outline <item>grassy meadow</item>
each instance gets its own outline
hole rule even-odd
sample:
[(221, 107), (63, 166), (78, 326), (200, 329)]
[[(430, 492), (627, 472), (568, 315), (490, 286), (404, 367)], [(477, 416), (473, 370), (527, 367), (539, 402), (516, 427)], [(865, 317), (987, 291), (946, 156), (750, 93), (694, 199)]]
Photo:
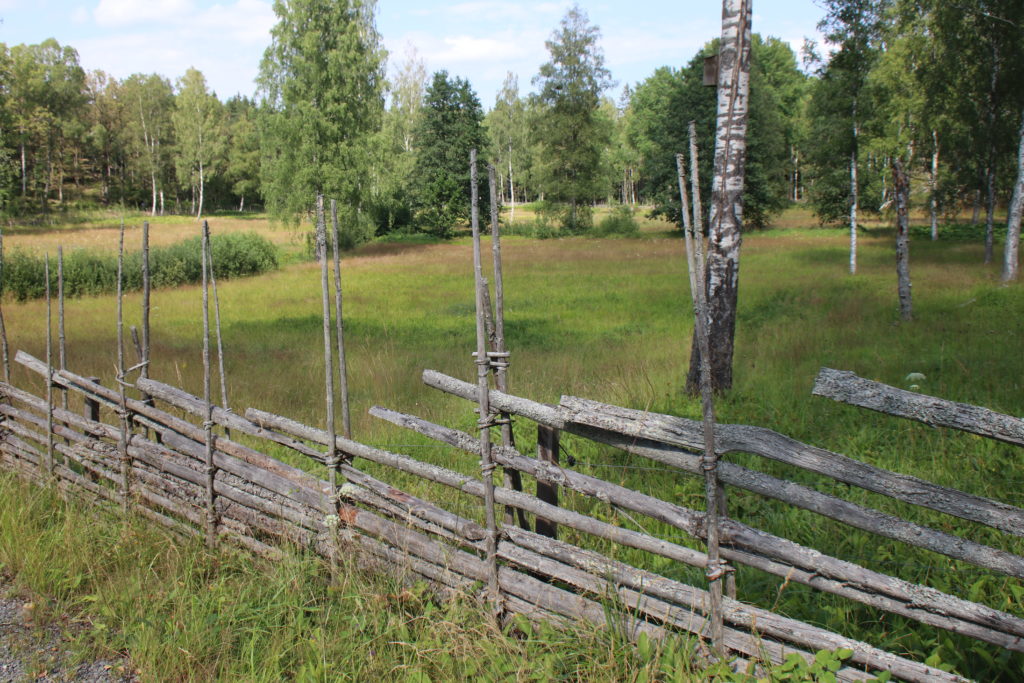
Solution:
[[(464, 601), (437, 602), (415, 586), (355, 568), (330, 587), (314, 561), (298, 556), (271, 567), (237, 554), (214, 559), (197, 547), (168, 544), (158, 531), (91, 515), (5, 479), (0, 482), (5, 498), (19, 501), (0, 512), (0, 569), (22, 590), (46, 597), (53, 615), (70, 613), (83, 622), (82, 647), (126, 651), (146, 678), (160, 680), (394, 678), (425, 681), (467, 676), (512, 680), (700, 678), (670, 644), (665, 651), (637, 653), (614, 634), (587, 630), (577, 637), (545, 629), (511, 635), (497, 632)], [(983, 266), (980, 242), (912, 240), (911, 253), (915, 320), (899, 323), (892, 232), (877, 224), (860, 236), (859, 275), (848, 276), (846, 232), (815, 228), (805, 211), (795, 208), (779, 218), (777, 228), (744, 236), (733, 391), (717, 403), (719, 420), (759, 425), (874, 464), (1022, 506), (1024, 477), (1017, 448), (851, 408), (809, 395), (814, 376), (825, 365), (902, 387), (910, 372), (922, 373), (921, 392), (1024, 415), (1024, 290), (999, 285), (997, 265)], [(511, 392), (549, 403), (568, 393), (634, 408), (698, 417), (699, 403), (682, 392), (693, 326), (682, 241), (669, 225), (646, 219), (632, 238), (503, 239)], [(371, 242), (342, 258), (346, 336), (354, 438), (472, 473), (474, 457), (434, 445), (366, 415), (377, 404), (467, 430), (475, 420), (471, 405), (423, 387), (419, 374), (427, 367), (470, 380), (475, 339), (470, 240), (464, 237), (440, 243)], [(319, 425), (324, 419), (320, 266), (299, 259), (305, 239), (257, 217), (210, 219), (213, 232), (258, 231), (294, 257), (269, 275), (219, 282), (231, 406), (253, 406)], [(731, 516), (839, 557), (1024, 616), (1024, 590), (1018, 581), (861, 533), (748, 493), (730, 491)], [(1024, 677), (1024, 658), (742, 569), (737, 581), (742, 599), (989, 681)], [(201, 291), (197, 286), (153, 292), (151, 376), (202, 393)], [(700, 510), (704, 501), (700, 483), (653, 463), (566, 436), (562, 443), (580, 470)], [(68, 368), (113, 384), (115, 356), (115, 297), (98, 296), (67, 301)], [(775, 463), (731, 455), (737, 462), (1021, 554), (1023, 543)], [(57, 246), (116, 249), (117, 224), (5, 230), (4, 246), (54, 252)], [(45, 301), (3, 302), (11, 347), (44, 357)], [(701, 585), (700, 573), (621, 547), (616, 557)], [(153, 244), (169, 244), (199, 233), (195, 221), (160, 219), (152, 227)], [(388, 480), (477, 516), (475, 502), (388, 474)], [(626, 526), (638, 523), (595, 501), (566, 494), (566, 504)], [(14, 383), (42, 393), (42, 382), (14, 365)], [(138, 324), (140, 296), (125, 297), (126, 324)], [(536, 437), (519, 422), (516, 442), (528, 452)], [(675, 531), (644, 519), (642, 528), (682, 542)], [(142, 218), (133, 220), (125, 242), (137, 248)], [(590, 547), (612, 549), (590, 538)]]

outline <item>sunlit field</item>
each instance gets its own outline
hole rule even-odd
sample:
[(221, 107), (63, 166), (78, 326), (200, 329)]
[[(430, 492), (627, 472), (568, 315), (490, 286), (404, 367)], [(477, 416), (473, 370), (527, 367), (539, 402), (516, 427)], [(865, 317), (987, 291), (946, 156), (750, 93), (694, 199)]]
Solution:
[[(1012, 447), (842, 406), (810, 395), (814, 375), (825, 365), (905, 388), (907, 373), (922, 373), (921, 392), (1024, 415), (1023, 296), (1020, 286), (999, 286), (997, 265), (983, 266), (980, 242), (913, 239), (911, 253), (915, 320), (904, 324), (898, 320), (893, 234), (879, 224), (860, 236), (859, 273), (849, 276), (846, 231), (817, 228), (805, 210), (794, 209), (780, 217), (777, 228), (744, 236), (733, 391), (717, 404), (720, 421), (755, 424), (897, 471), (1019, 505), (1024, 504), (1019, 451)], [(549, 403), (568, 393), (624, 406), (695, 417), (700, 405), (682, 392), (693, 322), (682, 241), (666, 223), (644, 220), (638, 238), (503, 239), (508, 344), (512, 352), (511, 392)], [(354, 437), (472, 473), (474, 457), (431, 444), (370, 417), (366, 410), (378, 404), (466, 430), (475, 421), (471, 406), (422, 386), (420, 375), (426, 367), (471, 380), (475, 342), (471, 242), (463, 237), (437, 244), (371, 243), (343, 256), (342, 273)], [(253, 406), (319, 425), (325, 421), (319, 264), (288, 259), (286, 267), (263, 276), (218, 282), (231, 407), (238, 411)], [(730, 514), (739, 520), (850, 560), (1024, 616), (1020, 582), (864, 534), (737, 490), (730, 493)], [(743, 569), (738, 573), (739, 597), (902, 653), (936, 658), (981, 679), (1024, 677), (1024, 659), (832, 598)], [(153, 292), (151, 376), (202, 393), (201, 289), (193, 286)], [(622, 453), (567, 437), (563, 443), (581, 470), (700, 510), (700, 483)], [(114, 296), (67, 301), (67, 367), (112, 385), (116, 358)], [(1019, 553), (1024, 546), (946, 518), (753, 458), (729, 456), (751, 467), (818, 485), (821, 489)], [(57, 246), (116, 249), (117, 225), (63, 229), (5, 231), (4, 246), (55, 252)], [(12, 348), (44, 356), (46, 302), (6, 302), (3, 309)], [(257, 231), (291, 254), (301, 252), (305, 238), (258, 218), (217, 217), (209, 220), (213, 232)], [(152, 243), (169, 244), (199, 233), (195, 220), (154, 221)], [(621, 548), (618, 556), (676, 577), (700, 581), (697, 573)], [(124, 635), (139, 616), (113, 617), (122, 632), (115, 647), (143, 648), (156, 663), (161, 651)], [(566, 504), (630, 525), (595, 502), (566, 496)], [(242, 671), (234, 653), (205, 660), (214, 672)], [(125, 298), (126, 326), (140, 323), (140, 295)], [(434, 663), (422, 669), (431, 676), (462, 675), (466, 669)], [(595, 677), (633, 677), (645, 664), (633, 669), (606, 668), (592, 671)], [(42, 391), (41, 382), (14, 365), (14, 383)], [(92, 614), (79, 589), (69, 588), (58, 597)], [(519, 423), (516, 439), (527, 452), (536, 436)], [(125, 242), (137, 249), (141, 220), (132, 219)], [(17, 560), (0, 556), (0, 566), (18, 576)], [(645, 529), (675, 537), (678, 533), (651, 522)], [(32, 579), (24, 587), (45, 592), (50, 584)], [(477, 514), (468, 498), (458, 503), (461, 513)], [(166, 596), (151, 611), (170, 609)], [(594, 634), (594, 648), (611, 647)]]

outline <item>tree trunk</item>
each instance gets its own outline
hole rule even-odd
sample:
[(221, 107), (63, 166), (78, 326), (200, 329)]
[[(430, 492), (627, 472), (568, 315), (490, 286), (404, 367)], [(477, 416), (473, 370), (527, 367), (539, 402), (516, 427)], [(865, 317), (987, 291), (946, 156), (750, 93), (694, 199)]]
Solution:
[(25, 197), (27, 193), (27, 168), (25, 146), (23, 142), (20, 146), (21, 170), (21, 190), (22, 197)]
[(204, 168), (201, 160), (199, 163), (199, 192), (198, 207), (196, 215), (197, 221), (201, 216), (203, 207), (204, 195)]
[(512, 147), (510, 143), (509, 148), (509, 169), (508, 173), (510, 193), (510, 222), (514, 222), (514, 216), (516, 201), (513, 178), (512, 153)]
[(938, 211), (938, 201), (937, 188), (939, 157), (939, 148), (937, 135), (937, 131), (933, 130), (932, 133), (933, 145), (933, 149), (930, 178), (930, 208), (931, 238), (933, 241), (938, 239), (937, 217)]
[(1004, 265), (1002, 277), (1003, 282), (1009, 282), (1017, 279), (1019, 270), (1019, 250), (1020, 230), (1024, 205), (1024, 110), (1022, 110), (1019, 134), (1017, 177), (1008, 213), (1007, 236), (1004, 251)]
[(974, 197), (972, 205), (972, 211), (971, 224), (975, 225), (978, 223), (980, 210), (981, 198), (981, 191), (979, 187), (974, 193)]
[[(158, 194), (155, 171), (151, 169), (151, 185), (152, 193), (151, 212), (151, 216), (157, 216), (157, 208)], [(161, 207), (161, 215), (162, 213), (162, 192), (160, 197)]]
[[(743, 208), (742, 197), (744, 181), (750, 66), (751, 14), (750, 0), (723, 0), (721, 49), (719, 59), (717, 119), (706, 273), (706, 299), (708, 303), (708, 323), (712, 388), (720, 393), (731, 388)], [(700, 353), (696, 333), (692, 339), (690, 365), (686, 386), (688, 392), (696, 395), (700, 386)]]
[(986, 222), (984, 263), (991, 263), (993, 256), (996, 162), (996, 157), (994, 133), (998, 106), (998, 80), (1000, 69), (998, 48), (993, 43), (992, 52), (993, 64), (988, 101), (988, 158), (986, 178)]
[(986, 176), (986, 190), (985, 213), (986, 211), (985, 232), (984, 263), (988, 264), (992, 262), (993, 254), (994, 227), (995, 189), (995, 166), (994, 153), (990, 153), (990, 161)]
[(244, 211), (244, 206), (245, 198), (244, 193), (240, 198), (240, 202), (238, 211), (240, 213)]
[(896, 243), (896, 265), (898, 281), (898, 293), (900, 316), (902, 320), (909, 321), (912, 317), (911, 285), (909, 267), (909, 231), (908, 227), (909, 181), (899, 158), (893, 158), (892, 165), (897, 220)]
[(163, 190), (160, 190), (159, 195), (160, 215), (163, 216), (165, 212), (164, 198), (164, 194)]
[(855, 100), (853, 104), (853, 150), (850, 157), (850, 196), (851, 202), (849, 215), (850, 219), (850, 253), (849, 266), (850, 274), (856, 274), (857, 264), (857, 216), (859, 200), (857, 166), (857, 147), (859, 132), (857, 120), (857, 105)]

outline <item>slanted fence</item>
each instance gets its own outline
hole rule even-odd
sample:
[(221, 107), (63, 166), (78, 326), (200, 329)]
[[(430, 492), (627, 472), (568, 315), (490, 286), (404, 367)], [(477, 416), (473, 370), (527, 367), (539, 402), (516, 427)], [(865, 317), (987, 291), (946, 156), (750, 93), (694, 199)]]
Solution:
[[(0, 463), (7, 469), (87, 501), (117, 504), (186, 536), (233, 542), (267, 557), (278, 556), (283, 545), (296, 544), (331, 558), (355, 553), (420, 576), (445, 589), (473, 591), (482, 584), (495, 612), (555, 621), (568, 627), (578, 620), (608, 624), (634, 637), (690, 634), (699, 652), (726, 651), (740, 662), (780, 662), (793, 652), (812, 659), (814, 650), (847, 648), (853, 652), (836, 675), (843, 680), (863, 680), (882, 670), (909, 681), (955, 681), (963, 678), (829, 631), (726, 596), (714, 611), (707, 586), (689, 585), (586, 547), (588, 537), (638, 551), (630, 557), (654, 556), (707, 571), (707, 553), (658, 535), (620, 526), (558, 503), (562, 489), (658, 522), (689, 537), (697, 547), (707, 538), (708, 514), (558, 465), (558, 440), (563, 431), (703, 478), (704, 425), (700, 422), (564, 396), (557, 407), (509, 394), (506, 376), (496, 390), (489, 383), (509, 368), (499, 316), (478, 316), (483, 340), (476, 353), (477, 381), (473, 384), (427, 369), (422, 378), (427, 385), (480, 406), (479, 434), (471, 434), (378, 406), (371, 414), (482, 459), (479, 477), (392, 452), (255, 408), (233, 411), (210, 402), (208, 351), (204, 398), (147, 376), (145, 352), (138, 366), (120, 370), (116, 389), (18, 350), (13, 360), (45, 380), (46, 397), (0, 382)], [(720, 553), (727, 574), (739, 565), (1013, 651), (1024, 651), (1024, 619), (842, 560), (719, 514)], [(767, 458), (1020, 538), (1024, 533), (1024, 509), (895, 473), (753, 426), (717, 424), (714, 433), (718, 456), (741, 452)], [(720, 486), (748, 490), (859, 529), (1019, 579), (1024, 578), (1024, 557), (902, 519), (723, 459), (715, 470)], [(843, 402), (1024, 445), (1024, 420), (889, 387), (826, 368), (816, 382), (815, 393)], [(511, 440), (510, 419), (537, 423), (537, 457), (523, 454)], [(409, 478), (454, 490), (459, 495), (414, 496), (392, 484)], [(283, 451), (329, 469), (328, 481), (267, 454)], [(476, 239), (477, 301), (489, 311)], [(464, 495), (479, 502), (468, 517), (455, 502)], [(716, 642), (710, 643), (715, 618), (724, 623)], [(523, 478), (535, 479), (537, 495), (524, 491)], [(559, 538), (561, 529), (571, 529), (575, 544)], [(502, 431), (500, 442), (489, 443), (494, 426)], [(500, 248), (495, 250), (496, 277), (500, 283)], [(325, 326), (326, 354), (331, 352), (329, 326)], [(507, 475), (499, 485), (493, 475), (500, 469)]]

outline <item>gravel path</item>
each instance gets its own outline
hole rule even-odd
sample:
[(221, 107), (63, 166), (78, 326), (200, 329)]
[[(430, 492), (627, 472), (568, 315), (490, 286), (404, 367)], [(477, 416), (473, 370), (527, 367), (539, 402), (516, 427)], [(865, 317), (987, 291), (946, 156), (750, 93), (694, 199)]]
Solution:
[(73, 665), (66, 628), (57, 623), (41, 628), (31, 625), (32, 602), (12, 596), (9, 584), (0, 579), (0, 683), (33, 681), (56, 682), (74, 681), (88, 683), (100, 683), (134, 681), (135, 677), (126, 672), (127, 662), (119, 660), (99, 660)]

